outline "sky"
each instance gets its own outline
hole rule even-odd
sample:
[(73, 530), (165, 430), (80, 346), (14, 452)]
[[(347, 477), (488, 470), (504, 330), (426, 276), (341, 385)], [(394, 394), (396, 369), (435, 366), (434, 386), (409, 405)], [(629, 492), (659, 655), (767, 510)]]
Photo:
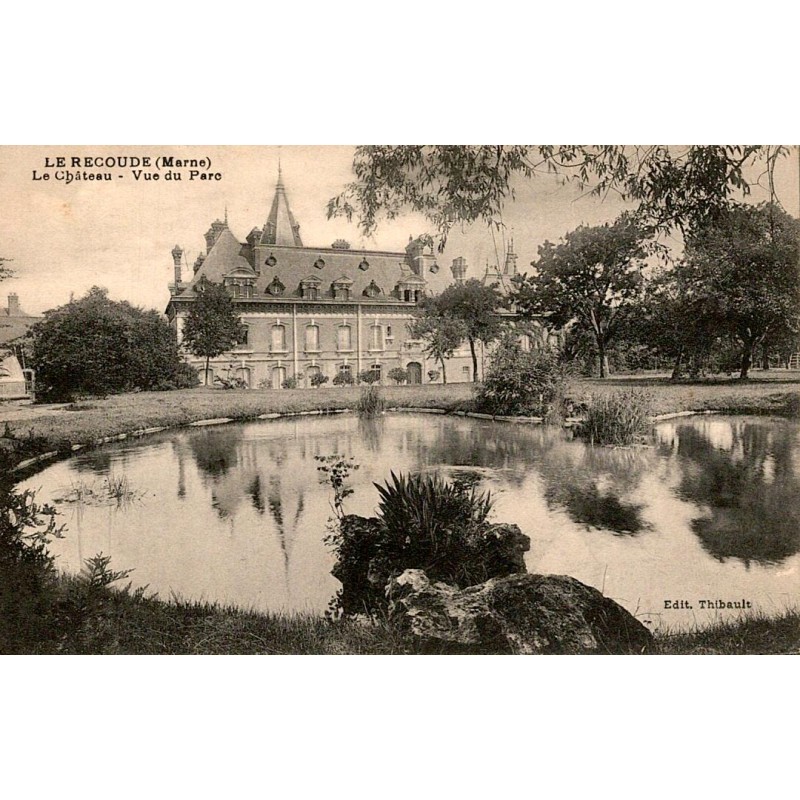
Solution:
[[(0, 255), (10, 259), (15, 275), (0, 288), (0, 305), (10, 291), (18, 294), (23, 310), (36, 315), (82, 295), (95, 284), (107, 288), (112, 298), (163, 311), (169, 299), (167, 284), (174, 278), (171, 250), (177, 244), (185, 250), (189, 265), (205, 247), (203, 235), (212, 221), (227, 214), (232, 232), (242, 240), (254, 226), (262, 227), (270, 208), (280, 161), (289, 200), (306, 246), (329, 247), (336, 238), (346, 238), (354, 248), (402, 250), (409, 239), (429, 230), (424, 219), (412, 214), (381, 224), (372, 239), (363, 238), (354, 222), (326, 219), (326, 203), (351, 180), (352, 146), (161, 146), (67, 147), (0, 146)], [(508, 203), (503, 216), (504, 229), (492, 234), (483, 222), (452, 231), (440, 263), (446, 270), (457, 255), (466, 257), (470, 276), (481, 277), (487, 264), (503, 263), (505, 246), (513, 234), (520, 272), (527, 270), (544, 240), (555, 240), (581, 224), (597, 224), (614, 219), (624, 207), (614, 196), (604, 201), (583, 195), (572, 185), (563, 186), (551, 176), (516, 181), (516, 200)], [(111, 182), (56, 180), (57, 169), (45, 166), (64, 156), (69, 170), (70, 159), (100, 156), (171, 157), (210, 160), (210, 171), (221, 175), (220, 180), (189, 180), (189, 170), (182, 167), (183, 181), (165, 181), (163, 169), (159, 181), (135, 180), (131, 168), (87, 170), (113, 173)], [(789, 212), (798, 214), (797, 158), (794, 154), (781, 165), (777, 192)], [(766, 197), (756, 189), (752, 200)], [(33, 180), (38, 178), (49, 172), (51, 180)]]

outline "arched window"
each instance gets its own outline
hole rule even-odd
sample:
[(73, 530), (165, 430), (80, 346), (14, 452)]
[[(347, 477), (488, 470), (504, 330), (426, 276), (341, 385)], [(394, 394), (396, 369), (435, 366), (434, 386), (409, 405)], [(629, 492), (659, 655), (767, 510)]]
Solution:
[(241, 325), (241, 331), (237, 346), (243, 347), (247, 347), (249, 344), (249, 325)]
[(347, 364), (341, 364), (338, 369), (339, 374), (343, 375), (347, 375), (352, 377), (352, 369), (351, 365)]
[(305, 350), (308, 352), (319, 352), (319, 326), (315, 324), (309, 324), (305, 330)]
[(372, 364), (369, 369), (373, 376), (375, 376), (375, 383), (380, 383), (382, 376), (382, 369), (381, 364), (377, 363), (378, 364)]
[(383, 328), (380, 324), (371, 325), (370, 334), (370, 341), (369, 350), (384, 350), (384, 335)]
[(531, 338), (529, 334), (525, 333), (520, 336), (520, 346), (523, 351), (527, 352), (531, 350)]
[(352, 328), (348, 325), (342, 325), (338, 327), (337, 336), (337, 347), (339, 351), (352, 351)]
[(286, 352), (286, 330), (284, 325), (277, 324), (272, 327), (271, 344), (271, 352)]

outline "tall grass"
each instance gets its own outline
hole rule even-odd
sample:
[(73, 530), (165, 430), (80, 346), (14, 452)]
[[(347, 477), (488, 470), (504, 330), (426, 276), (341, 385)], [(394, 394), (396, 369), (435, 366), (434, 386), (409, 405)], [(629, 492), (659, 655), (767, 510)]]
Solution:
[(650, 413), (652, 398), (648, 393), (633, 390), (592, 396), (587, 405), (586, 417), (578, 429), (578, 433), (592, 444), (629, 445), (643, 439), (651, 427)]
[(386, 409), (386, 403), (382, 393), (379, 387), (374, 385), (369, 385), (362, 388), (359, 398), (356, 405), (356, 410), (361, 417), (370, 418), (380, 415)]

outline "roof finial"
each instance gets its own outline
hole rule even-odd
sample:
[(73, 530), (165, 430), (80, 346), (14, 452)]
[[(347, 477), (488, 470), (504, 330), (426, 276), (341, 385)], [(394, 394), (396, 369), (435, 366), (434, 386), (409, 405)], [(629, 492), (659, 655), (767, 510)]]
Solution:
[(277, 187), (283, 187), (282, 174), (281, 161), (280, 146), (278, 152), (278, 174)]
[(228, 213), (227, 204), (225, 205), (224, 214), (224, 220), (226, 227), (228, 224)]

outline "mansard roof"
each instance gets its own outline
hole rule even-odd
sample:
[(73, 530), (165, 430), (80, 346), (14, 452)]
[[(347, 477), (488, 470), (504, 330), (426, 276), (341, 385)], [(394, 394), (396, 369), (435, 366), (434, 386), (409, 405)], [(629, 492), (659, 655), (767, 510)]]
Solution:
[[(414, 286), (432, 292), (440, 292), (449, 282), (445, 271), (435, 266), (433, 255), (421, 256), (421, 243), (403, 252), (356, 249), (344, 249), (340, 247), (317, 248), (303, 246), (296, 221), (290, 210), (280, 170), (269, 216), (262, 232), (254, 228), (248, 235), (246, 242), (240, 242), (228, 228), (227, 219), (212, 226), (216, 238), (207, 236), (209, 251), (187, 285), (182, 284), (178, 296), (194, 297), (194, 287), (202, 278), (220, 284), (226, 277), (255, 276), (255, 287), (247, 301), (278, 302), (292, 298), (302, 299), (301, 283), (315, 282), (321, 287), (320, 300), (333, 300), (333, 284), (343, 282), (349, 286), (351, 301), (368, 302), (369, 293), (365, 290), (373, 283), (381, 289), (380, 302), (401, 303), (394, 293), (398, 284)], [(274, 278), (287, 288), (279, 297), (269, 294), (268, 287)], [(416, 274), (415, 269), (424, 270), (424, 274)]]

